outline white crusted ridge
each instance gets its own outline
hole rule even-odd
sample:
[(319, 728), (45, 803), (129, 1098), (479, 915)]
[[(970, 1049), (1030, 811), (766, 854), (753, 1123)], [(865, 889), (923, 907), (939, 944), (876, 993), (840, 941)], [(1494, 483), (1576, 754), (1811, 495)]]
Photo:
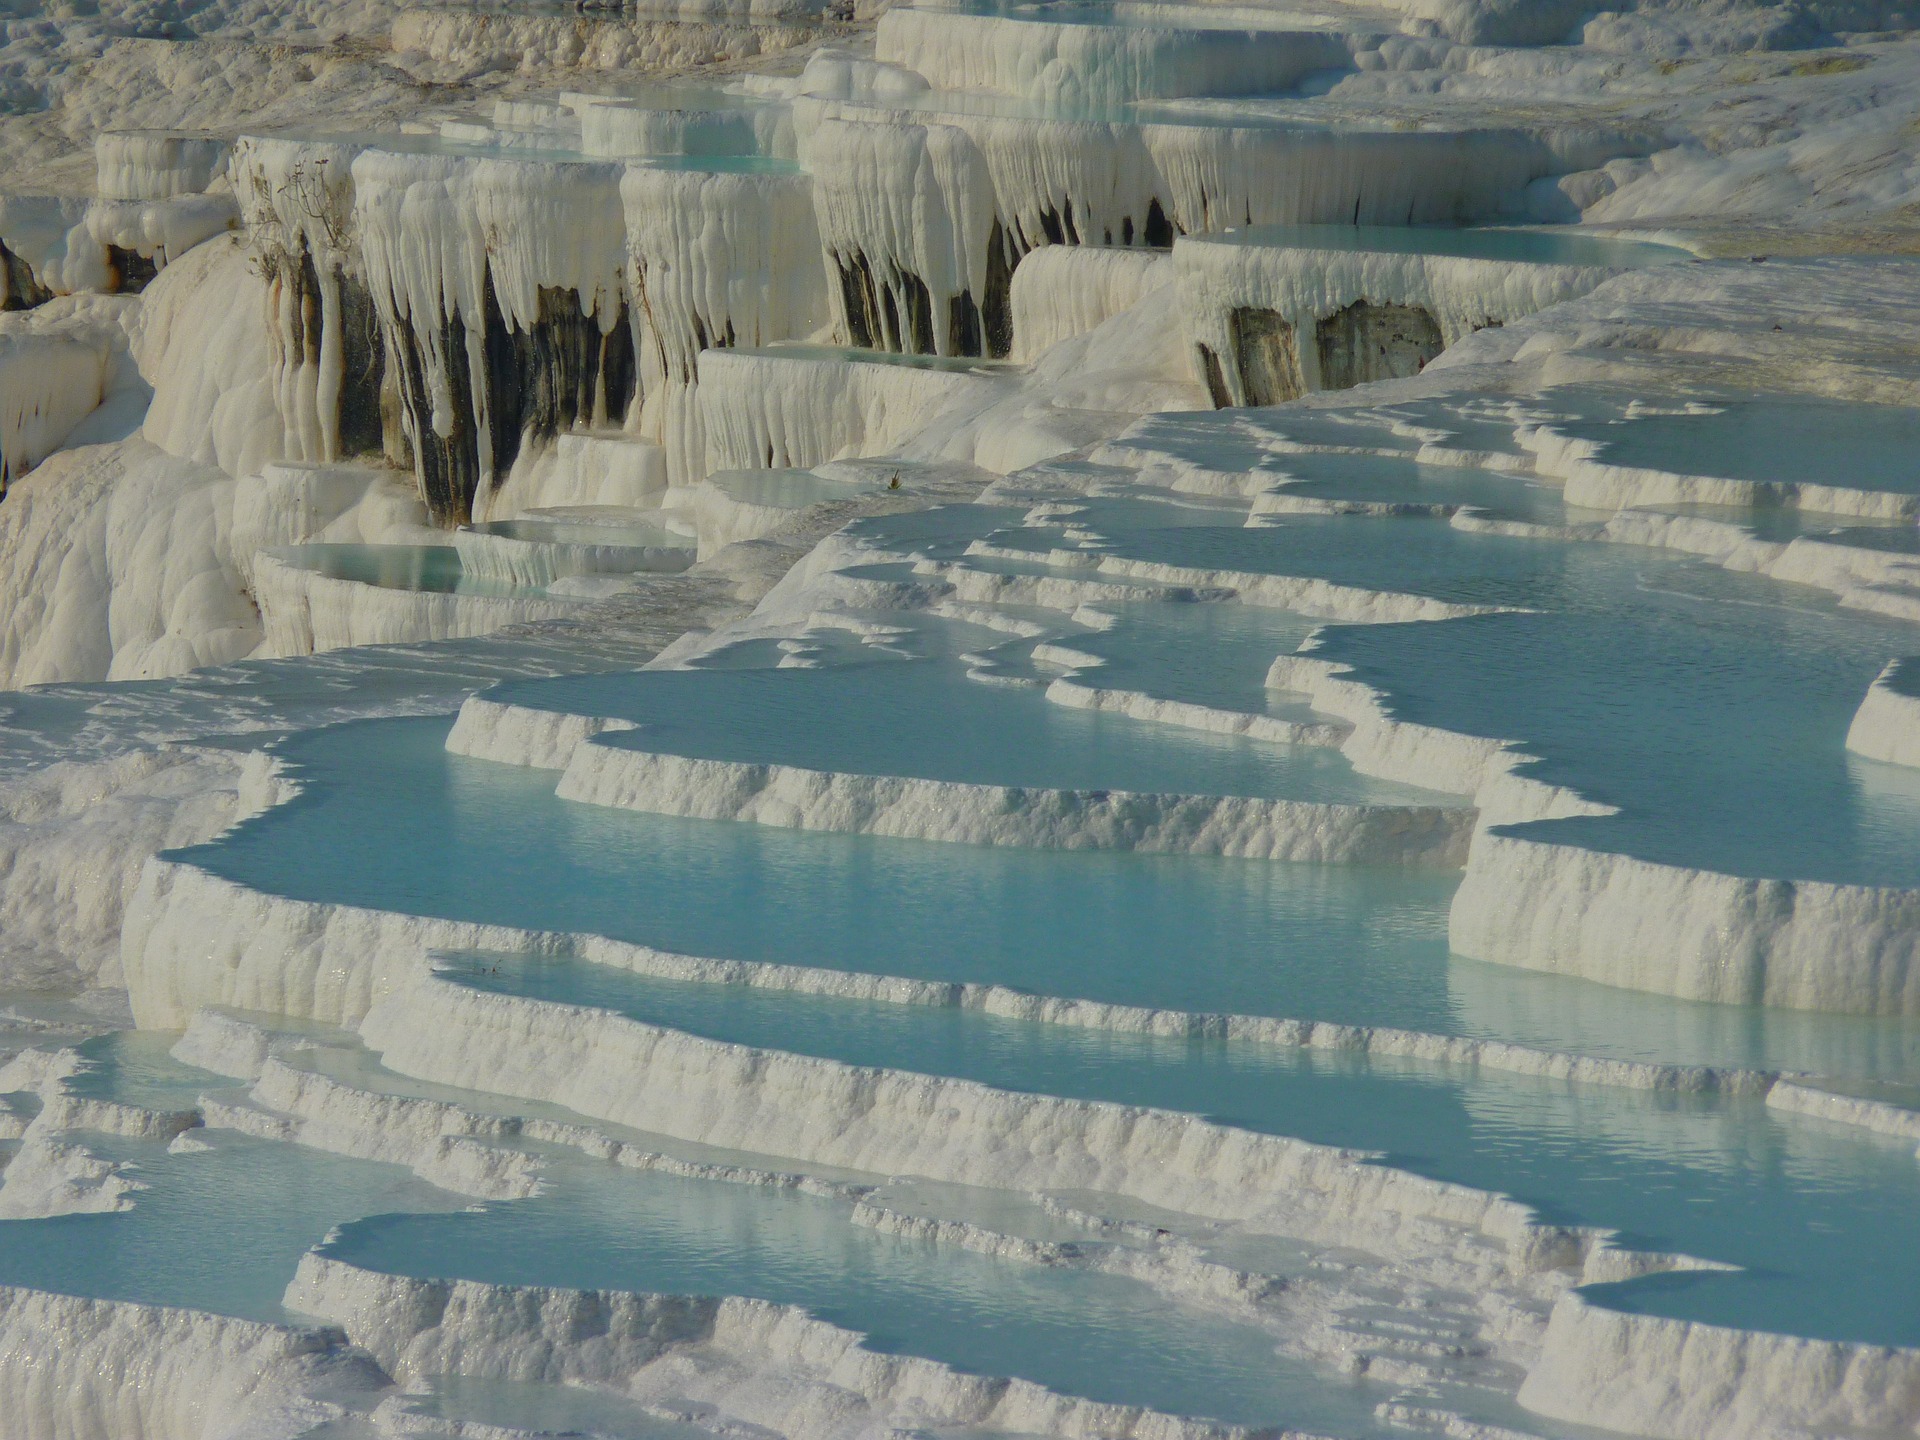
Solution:
[(1473, 840), (1463, 881), (1450, 911), (1449, 938), (1456, 952), (1521, 967), (1547, 970), (1689, 999), (1871, 1014), (1911, 1014), (1920, 1011), (1920, 891), (1822, 882), (1748, 879), (1483, 830)]
[(1634, 1088), (1760, 1094), (1776, 1079), (1769, 1072), (1648, 1063), (1556, 1052), (1494, 1040), (1275, 1017), (1200, 1014), (1046, 996), (995, 985), (919, 980), (783, 964), (686, 956), (607, 938), (473, 925), (263, 896), (183, 864), (155, 861), (129, 929), (128, 965), (137, 1012), (145, 1026), (186, 1027), (178, 1057), (203, 1067), (252, 1079), (267, 1056), (251, 1023), (199, 1007), (234, 1006), (357, 1025), (375, 1000), (411, 982), (427, 952), (473, 950), (576, 958), (662, 980), (743, 986), (872, 1002), (959, 1008), (1011, 1019), (1112, 1031), (1376, 1054)]
[(260, 552), (253, 561), (254, 585), (265, 633), (262, 650), (273, 656), (296, 656), (355, 646), (453, 639), (487, 635), (510, 626), (579, 614), (582, 602), (535, 592), (520, 596), (398, 589), (329, 576), (271, 552)]
[(872, 1434), (874, 1427), (934, 1424), (1125, 1440), (1243, 1440), (1248, 1430), (1054, 1394), (1031, 1382), (965, 1374), (934, 1361), (865, 1350), (859, 1336), (785, 1306), (747, 1298), (712, 1299), (614, 1291), (583, 1291), (413, 1279), (379, 1273), (318, 1255), (308, 1255), (288, 1290), (288, 1305), (341, 1324), (399, 1377), (451, 1372), (502, 1378), (613, 1385), (636, 1397), (705, 1401), (749, 1424), (823, 1440)]
[(1285, 861), (1450, 866), (1460, 862), (1474, 819), (1472, 811), (1436, 807), (1340, 804), (1230, 796), (1153, 795), (1116, 791), (1067, 791), (819, 771), (790, 766), (704, 760), (587, 741), (575, 747), (556, 792), (563, 799), (678, 816), (964, 843), (1231, 855)]
[(448, 1190), (485, 1199), (518, 1199), (541, 1193), (537, 1157), (493, 1142), (515, 1138), (518, 1121), (486, 1116), (450, 1103), (376, 1094), (267, 1057), (248, 1097), (259, 1110), (208, 1101), (201, 1103), (207, 1125), (406, 1167), (424, 1180)]
[(1199, 1215), (1280, 1225), (1280, 1232), (1433, 1262), (1432, 1221), (1457, 1228), (1444, 1263), (1463, 1267), (1460, 1274), (1529, 1276), (1579, 1265), (1598, 1236), (1533, 1223), (1526, 1208), (1499, 1197), (1367, 1164), (1360, 1154), (1222, 1126), (1169, 1112), (1000, 1091), (972, 1082), (881, 1070), (709, 1041), (604, 1012), (477, 992), (423, 975), (377, 1004), (360, 1028), (390, 1069), (443, 1084), (478, 1086), (560, 1104), (594, 1118), (756, 1153), (794, 1153), (811, 1162), (882, 1174), (905, 1173), (1006, 1189), (1096, 1189)]
[(1522, 1405), (1550, 1417), (1673, 1440), (1742, 1440), (1834, 1432), (1905, 1433), (1920, 1419), (1920, 1351), (1854, 1343), (1813, 1340), (1608, 1310), (1570, 1292), (1555, 1303), (1542, 1356), (1520, 1391)]
[(0, 1287), (0, 1406), (10, 1440), (225, 1440), (294, 1440), (320, 1423), (348, 1413), (341, 1401), (361, 1401), (388, 1386), (387, 1377), (336, 1329), (297, 1329), (182, 1310)]
[(1846, 743), (1849, 751), (1889, 763), (1920, 767), (1920, 698), (1908, 693), (1912, 683), (1902, 684), (1910, 674), (1920, 674), (1920, 666), (1908, 659), (1891, 660), (1873, 683), (1862, 702), (1849, 729)]

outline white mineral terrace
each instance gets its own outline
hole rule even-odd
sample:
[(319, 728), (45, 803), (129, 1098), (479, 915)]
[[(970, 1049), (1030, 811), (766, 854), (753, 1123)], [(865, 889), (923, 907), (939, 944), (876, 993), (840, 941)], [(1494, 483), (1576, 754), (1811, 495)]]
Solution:
[(1902, 0), (1039, 0), (686, 0), (664, 5), (223, 0), (21, 4), (0, 19), (0, 1440), (890, 1440), (1581, 1440), (1887, 1440), (1920, 1432), (1920, 9)]

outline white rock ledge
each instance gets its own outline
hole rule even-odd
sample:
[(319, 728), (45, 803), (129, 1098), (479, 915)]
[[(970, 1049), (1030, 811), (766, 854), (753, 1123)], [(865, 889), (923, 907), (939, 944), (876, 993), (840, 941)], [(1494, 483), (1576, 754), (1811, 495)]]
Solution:
[(344, 1412), (339, 1404), (309, 1397), (318, 1391), (341, 1397), (375, 1393), (389, 1382), (365, 1354), (350, 1348), (339, 1330), (290, 1328), (170, 1308), (67, 1296), (0, 1286), (0, 1423), (8, 1440), (206, 1440), (240, 1434), (251, 1440), (289, 1440)]
[(1449, 928), (1452, 949), (1466, 956), (1695, 1000), (1867, 1014), (1920, 1014), (1920, 890), (1742, 878), (1482, 830), (1473, 839), (1466, 871), (1451, 908)]
[(1495, 1040), (1285, 1018), (1198, 1013), (1038, 995), (1001, 986), (920, 980), (783, 964), (687, 956), (603, 937), (484, 926), (268, 896), (178, 862), (153, 861), (144, 879), (129, 938), (136, 1013), (148, 1028), (186, 1029), (176, 1057), (218, 1072), (256, 1079), (267, 1061), (267, 1038), (255, 1025), (202, 1006), (265, 1011), (356, 1027), (377, 999), (414, 982), (429, 951), (486, 950), (585, 960), (656, 979), (728, 985), (862, 1001), (964, 1009), (1006, 1018), (1108, 1031), (1365, 1053), (1639, 1089), (1760, 1094), (1777, 1078), (1768, 1072), (1622, 1060), (1542, 1050)]
[(1524, 1407), (1552, 1418), (1671, 1440), (1735, 1440), (1835, 1433), (1908, 1434), (1920, 1420), (1920, 1350), (1806, 1339), (1612, 1311), (1570, 1293), (1558, 1300), (1549, 1323), (1544, 1351), (1519, 1393)]
[(1909, 766), (1920, 766), (1920, 698), (1895, 685), (1910, 670), (1920, 670), (1913, 660), (1897, 659), (1889, 662), (1868, 690), (1849, 729), (1846, 743), (1848, 750), (1871, 759)]
[(965, 1374), (928, 1359), (868, 1351), (856, 1333), (814, 1319), (798, 1308), (738, 1297), (718, 1299), (613, 1291), (584, 1291), (397, 1277), (313, 1254), (305, 1257), (285, 1297), (289, 1307), (342, 1324), (401, 1379), (447, 1373), (521, 1381), (595, 1383), (617, 1387), (644, 1402), (665, 1396), (720, 1405), (734, 1418), (798, 1440), (823, 1440), (929, 1426), (1112, 1440), (1246, 1440), (1251, 1430), (1057, 1394), (1031, 1382)]
[(1578, 1271), (1605, 1242), (1600, 1232), (1538, 1224), (1525, 1206), (1499, 1196), (1371, 1164), (1364, 1154), (1228, 1127), (1173, 1112), (999, 1090), (976, 1082), (866, 1067), (704, 1039), (603, 1011), (473, 991), (431, 976), (383, 999), (362, 1024), (362, 1036), (389, 1068), (415, 1078), (557, 1103), (593, 1119), (727, 1148), (880, 1175), (899, 1174), (1013, 1190), (1093, 1189), (1200, 1216), (1252, 1223), (1317, 1243), (1345, 1244), (1434, 1266), (1463, 1286)]
[(980, 785), (897, 776), (864, 775), (659, 754), (589, 741), (576, 747), (556, 790), (561, 799), (680, 817), (740, 821), (794, 828), (986, 845), (1204, 854), (1311, 863), (1357, 863), (1457, 868), (1464, 860), (1475, 812), (1441, 807), (1337, 804), (1237, 796), (1166, 795)]

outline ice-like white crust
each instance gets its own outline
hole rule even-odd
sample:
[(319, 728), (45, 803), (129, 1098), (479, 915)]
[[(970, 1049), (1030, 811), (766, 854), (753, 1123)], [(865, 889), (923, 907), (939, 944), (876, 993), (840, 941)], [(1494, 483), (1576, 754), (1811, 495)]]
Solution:
[(1030, 364), (1064, 341), (1087, 332), (1138, 303), (1147, 292), (1177, 279), (1177, 271), (1163, 252), (1116, 246), (1045, 246), (1026, 255), (1012, 273), (1010, 300), (1014, 344), (1012, 359)]
[(1471, 810), (1422, 806), (1335, 804), (1256, 798), (1038, 789), (808, 770), (801, 767), (706, 760), (588, 742), (575, 746), (556, 791), (562, 799), (671, 815), (962, 843), (1228, 855), (1287, 861), (1451, 867), (1462, 860), (1475, 818)]
[(207, 1127), (238, 1130), (258, 1138), (301, 1144), (363, 1159), (406, 1166), (422, 1179), (452, 1192), (497, 1200), (525, 1198), (540, 1192), (539, 1163), (528, 1153), (493, 1143), (519, 1134), (518, 1121), (488, 1116), (445, 1102), (375, 1094), (267, 1057), (250, 1093), (251, 1107), (203, 1099), (202, 1110)]
[(751, 55), (771, 55), (822, 37), (818, 0), (679, 0), (641, 11), (578, 13), (444, 11), (430, 7), (399, 9), (390, 28), (395, 52), (412, 52), (465, 73), (547, 69), (668, 73)]
[(267, 896), (212, 876), (189, 865), (156, 859), (148, 860), (122, 930), (122, 960), (135, 1019), (142, 1028), (183, 1029), (202, 1006), (219, 1006), (321, 1020), (333, 1024), (356, 1025), (375, 999), (418, 965), (420, 953), (429, 948), (514, 950), (533, 940), (533, 949), (551, 952), (553, 945), (510, 927), (465, 924)]
[(999, 1017), (1099, 1030), (1395, 1056), (1573, 1081), (1685, 1092), (1764, 1093), (1776, 1078), (1769, 1072), (1654, 1063), (1556, 1052), (1493, 1040), (1287, 1018), (1196, 1013), (1049, 996), (993, 985), (930, 981), (790, 965), (688, 956), (600, 937), (487, 927), (265, 897), (187, 866), (154, 862), (128, 935), (141, 949), (133, 995), (144, 1024), (187, 1028), (176, 1056), (220, 1073), (253, 1078), (265, 1061), (267, 1040), (252, 1024), (197, 1007), (229, 1004), (357, 1026), (374, 998), (411, 982), (424, 951), (475, 948), (580, 959), (663, 980), (748, 987), (873, 1002), (965, 1009)]
[(257, 784), (244, 784), (245, 767), (235, 755), (139, 750), (97, 763), (59, 762), (0, 787), (0, 985), (41, 988), (119, 985), (119, 936), (126, 903), (135, 890), (145, 860), (158, 850), (210, 840), (265, 797)]
[[(475, 435), (489, 435), (495, 408), (486, 349), (489, 324), (530, 335), (552, 306), (573, 307), (608, 337), (625, 318), (627, 243), (617, 164), (479, 157), (366, 149), (352, 160), (355, 226), (368, 289), (386, 335), (410, 335), (408, 385), (428, 402), (408, 423), (430, 428), (434, 438), (472, 447), (480, 496), (507, 478), (496, 474), (493, 448), (456, 435), (469, 423)], [(597, 372), (587, 423), (605, 425), (625, 396), (607, 396), (604, 375)], [(422, 430), (415, 447), (431, 440)]]
[(237, 204), (229, 193), (185, 194), (163, 199), (97, 199), (88, 207), (85, 224), (88, 234), (97, 244), (144, 258), (160, 271), (187, 251), (220, 234), (237, 229), (241, 220)]
[(1481, 830), (1473, 840), (1463, 881), (1450, 910), (1450, 942), (1459, 954), (1690, 999), (1867, 1014), (1920, 1013), (1920, 891), (1735, 877)]
[(103, 131), (95, 137), (96, 193), (102, 198), (116, 200), (159, 200), (204, 192), (216, 177), (225, 173), (230, 146), (225, 139), (215, 135), (177, 131), (128, 129)]
[(1482, 215), (1538, 176), (1599, 163), (1619, 151), (1620, 141), (1571, 129), (1534, 134), (1498, 127), (1453, 130), (1349, 128), (1302, 119), (1297, 125), (1130, 123), (1118, 120), (1041, 118), (982, 107), (926, 108), (907, 113), (885, 105), (803, 98), (794, 102), (799, 155), (813, 177), (821, 238), (831, 262), (849, 275), (863, 270), (889, 293), (896, 317), (928, 309), (937, 350), (951, 353), (950, 315), (969, 300), (984, 314), (997, 295), (996, 269), (1059, 237), (1075, 244), (1139, 245), (1178, 233), (1199, 234), (1223, 225), (1435, 223)]
[(1908, 1433), (1920, 1418), (1920, 1350), (1815, 1340), (1607, 1310), (1571, 1292), (1558, 1300), (1549, 1322), (1544, 1351), (1519, 1393), (1523, 1406), (1549, 1417), (1669, 1440), (1730, 1440), (1815, 1433)]
[(86, 216), (92, 201), (78, 196), (10, 195), (0, 198), (0, 239), (9, 253), (5, 279), (11, 289), (31, 289), (21, 283), (27, 281), (57, 296), (108, 289), (112, 278), (107, 255), (86, 229)]
[(1300, 380), (1306, 392), (1327, 389), (1320, 344), (1314, 343), (1316, 324), (1359, 302), (1419, 308), (1436, 322), (1444, 346), (1480, 329), (1503, 324), (1590, 292), (1619, 270), (1601, 265), (1552, 264), (1347, 249), (1316, 249), (1308, 242), (1295, 245), (1237, 243), (1235, 238), (1196, 236), (1177, 239), (1172, 256), (1187, 307), (1189, 340), (1221, 358), (1221, 378), (1234, 405), (1269, 403), (1276, 397), (1250, 397), (1237, 364), (1233, 315), (1246, 308), (1273, 312), (1291, 328)]
[(559, 771), (564, 770), (579, 745), (602, 734), (634, 729), (634, 721), (537, 709), (475, 695), (464, 702), (444, 745), (448, 752), (499, 763)]
[(104, 344), (89, 344), (74, 336), (0, 332), (0, 486), (25, 474), (63, 444), (75, 427), (100, 404), (106, 390), (114, 352)]
[(335, 1329), (296, 1329), (184, 1310), (0, 1287), (0, 1411), (8, 1440), (227, 1440), (293, 1440), (319, 1423), (344, 1415), (342, 1400), (369, 1400), (389, 1383), (377, 1366)]
[[(905, 1174), (1005, 1189), (1089, 1189), (1127, 1195), (1168, 1209), (1277, 1227), (1276, 1232), (1449, 1266), (1460, 1281), (1579, 1268), (1598, 1235), (1534, 1223), (1526, 1207), (1496, 1196), (1369, 1164), (1352, 1152), (1221, 1126), (1173, 1112), (1002, 1091), (974, 1082), (875, 1069), (706, 1040), (604, 1012), (475, 991), (424, 976), (375, 1005), (361, 1031), (390, 1068), (426, 1080), (556, 1102), (589, 1117), (730, 1148), (879, 1174)], [(1436, 1220), (1449, 1237), (1435, 1245)]]
[[(828, 321), (827, 276), (821, 261), (809, 176), (778, 172), (702, 172), (636, 164), (627, 169), (618, 186), (626, 223), (627, 283), (636, 317), (642, 407), (638, 425), (665, 446), (669, 480), (687, 484), (721, 465), (709, 464), (701, 423), (706, 411), (686, 394), (708, 362), (700, 354), (710, 347), (756, 347), (810, 337)], [(767, 464), (757, 450), (749, 464)]]
[(955, 9), (902, 7), (882, 15), (874, 39), (878, 59), (916, 71), (941, 91), (992, 91), (1070, 106), (1113, 107), (1137, 100), (1181, 96), (1285, 93), (1309, 72), (1345, 68), (1369, 39), (1327, 27), (1236, 29), (1181, 25), (1170, 7), (1161, 11), (1162, 24), (1058, 23), (1041, 18), (1041, 12), (998, 14)]
[(44, 1219), (76, 1214), (105, 1214), (131, 1209), (133, 1193), (145, 1187), (120, 1172), (120, 1167), (91, 1153), (83, 1145), (55, 1138), (52, 1129), (37, 1122), (28, 1128), (21, 1144), (0, 1173), (0, 1220)]
[(551, 443), (524, 447), (507, 479), (490, 494), (474, 518), (484, 520), (510, 519), (530, 511), (577, 507), (641, 509), (657, 507), (668, 484), (666, 451), (660, 444), (623, 431), (572, 431), (555, 436)]
[(292, 391), (318, 382), (310, 375), (286, 371), (274, 332), (264, 323), (277, 292), (263, 277), (255, 256), (236, 236), (211, 241), (166, 268), (141, 296), (142, 323), (133, 352), (154, 394), (140, 431), (146, 439), (169, 453), (212, 466), (233, 477), (249, 477), (287, 454), (299, 455), (299, 430), (276, 407), (293, 404)]
[(445, 543), (444, 533), (427, 529), (427, 514), (409, 475), (370, 465), (315, 463), (288, 460), (271, 462), (235, 489), (228, 542), (237, 571), (252, 585), (260, 552), (278, 547), (320, 543)]
[(610, 97), (578, 108), (581, 148), (585, 154), (598, 157), (621, 158), (691, 154), (734, 154), (792, 158), (796, 150), (789, 109), (780, 103), (703, 108), (690, 103), (676, 109)]
[(254, 558), (254, 588), (266, 634), (261, 651), (272, 656), (296, 656), (355, 646), (455, 639), (486, 635), (516, 624), (579, 614), (582, 602), (532, 593), (521, 597), (394, 589), (325, 575), (290, 563), (269, 551)]
[(1909, 677), (1920, 674), (1920, 664), (1905, 658), (1890, 661), (1868, 690), (1849, 728), (1846, 742), (1848, 750), (1875, 760), (1910, 766), (1920, 766), (1920, 697), (1908, 692), (1916, 688)]
[(704, 473), (722, 470), (804, 468), (855, 455), (884, 455), (947, 406), (987, 398), (1004, 385), (988, 372), (885, 362), (839, 351), (706, 349), (698, 358), (697, 404), (705, 449)]
[(250, 1081), (258, 1078), (271, 1052), (270, 1033), (259, 1025), (212, 1008), (203, 1008), (195, 1012), (180, 1038), (169, 1051), (172, 1057), (184, 1064)]
[(1338, 722), (1301, 722), (1281, 720), (1270, 716), (1157, 697), (1139, 691), (1091, 686), (1062, 676), (1048, 683), (1045, 694), (1049, 702), (1067, 707), (1123, 714), (1132, 718), (1220, 734), (1238, 734), (1275, 743), (1338, 746), (1351, 728)]
[(315, 1254), (305, 1257), (286, 1295), (289, 1307), (342, 1324), (400, 1379), (450, 1372), (498, 1379), (610, 1384), (640, 1399), (714, 1404), (734, 1419), (800, 1440), (849, 1440), (890, 1428), (921, 1425), (1121, 1440), (1239, 1440), (1248, 1430), (1055, 1394), (1032, 1382), (966, 1374), (932, 1360), (866, 1350), (859, 1335), (810, 1317), (797, 1308), (741, 1297), (714, 1299), (613, 1291), (582, 1291), (393, 1277)]
[(324, 141), (268, 136), (242, 136), (237, 142), (228, 168), (252, 248), (260, 256), (266, 293), (256, 332), (264, 331), (272, 351), (268, 378), (284, 456), (316, 462), (341, 460), (340, 409), (348, 359), (346, 328), (358, 318), (348, 315), (348, 288), (360, 286), (362, 268), (354, 235), (352, 163), (362, 146), (351, 141)]
[(1888, 1102), (1841, 1093), (1784, 1079), (1769, 1088), (1766, 1099), (1769, 1107), (1849, 1125), (1905, 1139), (1920, 1140), (1920, 1112)]
[(1523, 429), (1519, 439), (1532, 452), (1540, 473), (1562, 480), (1568, 504), (1595, 510), (1619, 510), (1632, 507), (1681, 504), (1744, 507), (1777, 504), (1826, 513), (1872, 519), (1910, 519), (1920, 514), (1920, 496), (1827, 483), (1743, 480), (1616, 464), (1602, 459), (1603, 443), (1568, 435), (1548, 424)]
[(1351, 667), (1307, 654), (1278, 656), (1269, 669), (1267, 686), (1307, 694), (1315, 709), (1340, 717), (1353, 727), (1340, 748), (1360, 771), (1385, 778), (1437, 787), (1472, 798), (1480, 813), (1482, 827), (1530, 820), (1612, 813), (1569, 790), (1511, 772), (1528, 757), (1507, 741), (1471, 736), (1391, 717), (1373, 688), (1349, 677)]

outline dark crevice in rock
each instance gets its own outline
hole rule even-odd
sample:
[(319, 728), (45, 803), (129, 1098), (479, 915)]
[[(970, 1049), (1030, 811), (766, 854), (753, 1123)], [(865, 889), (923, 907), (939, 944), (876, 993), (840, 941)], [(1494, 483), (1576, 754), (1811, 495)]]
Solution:
[(1156, 198), (1151, 202), (1145, 224), (1143, 239), (1146, 246), (1154, 248), (1168, 248), (1172, 246), (1177, 231), (1163, 210), (1160, 201)]
[(1333, 391), (1380, 380), (1408, 378), (1417, 374), (1445, 348), (1442, 334), (1434, 317), (1422, 307), (1377, 303), (1361, 300), (1317, 322), (1316, 337), (1322, 387)]
[[(340, 308), (341, 379), (336, 417), (339, 454), (349, 456), (378, 452), (387, 448), (382, 402), (384, 383), (384, 349), (371, 297), (358, 278), (337, 270), (333, 277)], [(312, 254), (302, 249), (297, 259), (281, 254), (273, 260), (269, 276), (293, 287), (294, 302), (290, 309), (292, 330), (282, 336), (288, 362), (319, 369), (324, 348), (326, 315), (322, 285)]]
[(109, 289), (118, 293), (135, 294), (142, 292), (158, 274), (159, 266), (153, 258), (141, 254), (137, 251), (109, 245), (107, 251), (110, 274)]
[(1010, 238), (996, 218), (989, 237), (987, 271), (984, 294), (980, 299), (981, 322), (986, 356), (1002, 359), (1012, 352), (1013, 330), (1011, 303), (1011, 276), (1018, 257), (1012, 254)]
[(1296, 399), (1306, 392), (1297, 349), (1295, 326), (1271, 309), (1242, 307), (1229, 314), (1229, 331), (1235, 367), (1246, 403), (1251, 406), (1273, 405)]
[(1214, 408), (1218, 409), (1229, 408), (1233, 402), (1227, 387), (1220, 359), (1213, 349), (1203, 343), (1196, 346), (1203, 379)]
[(637, 393), (637, 371), (630, 320), (624, 304), (605, 332), (596, 316), (583, 313), (578, 293), (569, 289), (540, 288), (530, 328), (522, 330), (507, 322), (488, 275), (483, 293), (482, 382), (486, 419), (484, 435), (476, 417), (465, 326), (458, 314), (445, 320), (440, 339), (452, 404), (447, 434), (436, 434), (420, 339), (409, 328), (388, 337), (388, 352), (396, 362), (398, 398), (405, 409), (416, 474), (435, 523), (454, 526), (470, 519), (483, 472), (503, 481), (528, 440), (542, 440), (581, 425), (622, 424)]
[(406, 428), (421, 494), (434, 523), (450, 527), (468, 522), (479, 481), (479, 454), (464, 325), (457, 313), (446, 320), (441, 336), (449, 390), (448, 427), (444, 436), (433, 429), (434, 407), (426, 356), (414, 330), (400, 325), (387, 335), (389, 358), (394, 362), (400, 399), (406, 413)]
[(489, 275), (485, 290), (487, 385), (491, 454), (495, 477), (504, 478), (528, 438), (545, 439), (580, 425), (616, 424), (624, 420), (637, 385), (629, 315), (623, 303), (610, 330), (603, 331), (598, 317), (584, 313), (576, 290), (542, 287), (537, 293), (535, 315), (529, 330), (512, 329), (501, 314)]
[(0, 311), (11, 311), (32, 308), (53, 298), (51, 291), (41, 284), (30, 265), (0, 242)]

